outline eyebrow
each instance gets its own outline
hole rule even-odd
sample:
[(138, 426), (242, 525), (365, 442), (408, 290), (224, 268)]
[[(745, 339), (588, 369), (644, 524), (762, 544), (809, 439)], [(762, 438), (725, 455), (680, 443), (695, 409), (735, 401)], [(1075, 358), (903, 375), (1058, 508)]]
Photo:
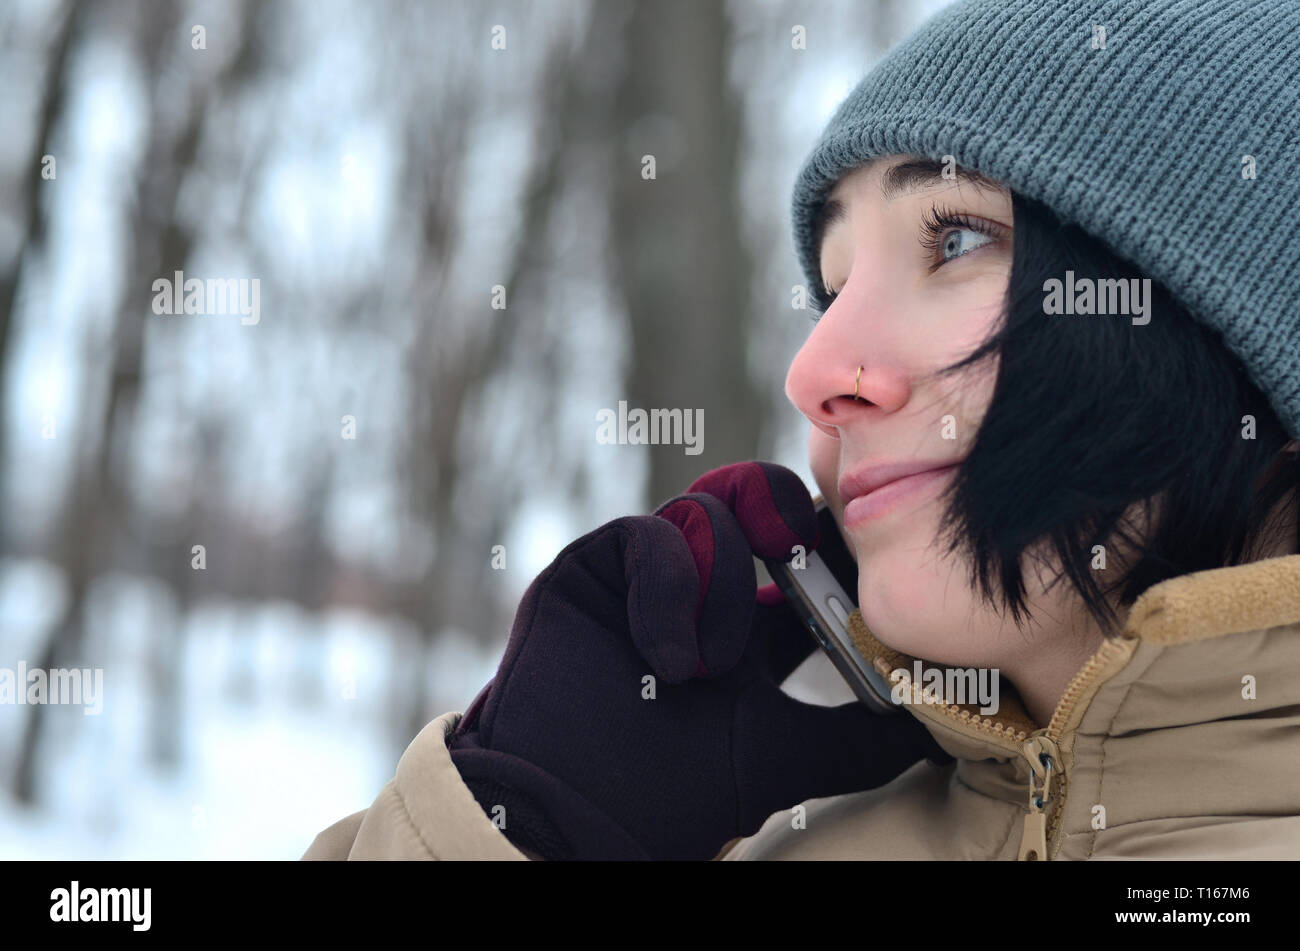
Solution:
[[(903, 194), (922, 190), (944, 180), (943, 176), (946, 165), (937, 161), (924, 159), (900, 162), (888, 169), (882, 179), (882, 191), (886, 200), (892, 200)], [(973, 185), (978, 188), (1002, 193), (1004, 189), (1002, 185), (979, 172), (954, 165), (953, 169), (958, 181)]]
[[(900, 162), (890, 167), (882, 178), (881, 188), (885, 199), (891, 201), (905, 194), (909, 194), (926, 189), (945, 180), (941, 177), (947, 165), (927, 158)], [(847, 220), (847, 205), (839, 199), (830, 199), (818, 210), (813, 222), (813, 245), (820, 259), (821, 247), (826, 232), (831, 225)], [(1006, 190), (1001, 184), (979, 172), (955, 165), (953, 169), (958, 181), (970, 184), (980, 189), (1002, 193)]]

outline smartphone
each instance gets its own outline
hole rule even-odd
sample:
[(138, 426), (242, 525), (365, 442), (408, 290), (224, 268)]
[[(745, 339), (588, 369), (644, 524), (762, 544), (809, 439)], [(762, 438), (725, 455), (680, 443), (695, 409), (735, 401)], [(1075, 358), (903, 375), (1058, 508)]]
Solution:
[(849, 615), (857, 606), (857, 567), (824, 500), (818, 498), (816, 507), (819, 529), (819, 542), (816, 550), (806, 554), (804, 568), (795, 568), (788, 561), (764, 560), (769, 573), (819, 645), (862, 703), (875, 713), (889, 715), (900, 713), (902, 708), (893, 702), (889, 683), (857, 650), (850, 635)]

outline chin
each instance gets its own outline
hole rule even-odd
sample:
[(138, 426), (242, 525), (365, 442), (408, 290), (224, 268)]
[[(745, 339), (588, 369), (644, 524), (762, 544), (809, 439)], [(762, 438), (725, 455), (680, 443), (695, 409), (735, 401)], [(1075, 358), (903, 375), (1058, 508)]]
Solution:
[(979, 652), (972, 640), (977, 634), (971, 629), (972, 619), (970, 599), (952, 600), (959, 582), (953, 577), (936, 575), (934, 557), (916, 557), (917, 552), (893, 554), (877, 551), (859, 568), (859, 609), (868, 628), (882, 644), (908, 655), (937, 663), (969, 664)]
[[(870, 559), (860, 567), (858, 596), (860, 612), (868, 628), (879, 641), (889, 647), (910, 654), (915, 654), (926, 637), (917, 635), (927, 627), (926, 621), (910, 594), (908, 581), (898, 577), (896, 572), (882, 572), (872, 565), (873, 561), (879, 563), (880, 559)], [(909, 583), (914, 586), (917, 580), (913, 574)]]
[(914, 658), (941, 664), (963, 664), (965, 659), (954, 655), (954, 644), (947, 628), (930, 617), (901, 616), (896, 606), (868, 603), (861, 610), (864, 621), (875, 638), (885, 646)]

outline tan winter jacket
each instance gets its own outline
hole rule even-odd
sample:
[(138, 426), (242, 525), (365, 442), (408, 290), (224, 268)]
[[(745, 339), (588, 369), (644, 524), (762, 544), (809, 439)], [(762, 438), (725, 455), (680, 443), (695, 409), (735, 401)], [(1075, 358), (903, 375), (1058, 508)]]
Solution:
[[(727, 844), (719, 859), (1013, 859), (1174, 859), (1300, 859), (1300, 554), (1176, 577), (1151, 588), (1135, 603), (1121, 637), (1103, 644), (1075, 675), (1045, 729), (1031, 722), (1013, 691), (1003, 691), (999, 712), (991, 718), (948, 704), (913, 704), (906, 707), (957, 760), (940, 769), (922, 761), (877, 790), (816, 800), (773, 814), (756, 834)], [(374, 804), (320, 832), (303, 859), (526, 859), (492, 823), (458, 776), (444, 744), (461, 717), (453, 712), (437, 717), (412, 742)], [(911, 669), (912, 659), (879, 644), (854, 612), (854, 639), (880, 670)]]

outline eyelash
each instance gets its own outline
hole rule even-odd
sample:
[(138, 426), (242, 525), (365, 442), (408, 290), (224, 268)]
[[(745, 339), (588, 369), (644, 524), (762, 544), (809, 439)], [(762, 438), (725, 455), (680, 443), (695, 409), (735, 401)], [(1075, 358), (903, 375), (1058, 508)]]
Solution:
[[(1004, 229), (983, 220), (973, 218), (963, 213), (954, 212), (948, 208), (932, 204), (922, 218), (920, 243), (932, 259), (939, 255), (942, 242), (948, 232), (954, 229), (967, 229), (984, 235), (996, 240), (1004, 237)], [(817, 309), (810, 317), (816, 323), (838, 296), (838, 292), (831, 292), (828, 288), (818, 287), (815, 304)], [(932, 274), (949, 261), (941, 259), (936, 263), (931, 263), (928, 269)]]
[[(923, 217), (922, 224), (923, 237), (919, 241), (932, 258), (939, 255), (942, 241), (948, 232), (955, 229), (970, 230), (996, 240), (1003, 237), (1003, 229), (981, 219), (975, 219), (963, 213), (956, 213), (945, 207), (932, 205)], [(936, 263), (932, 263), (929, 268), (931, 274), (949, 261), (941, 259)]]

